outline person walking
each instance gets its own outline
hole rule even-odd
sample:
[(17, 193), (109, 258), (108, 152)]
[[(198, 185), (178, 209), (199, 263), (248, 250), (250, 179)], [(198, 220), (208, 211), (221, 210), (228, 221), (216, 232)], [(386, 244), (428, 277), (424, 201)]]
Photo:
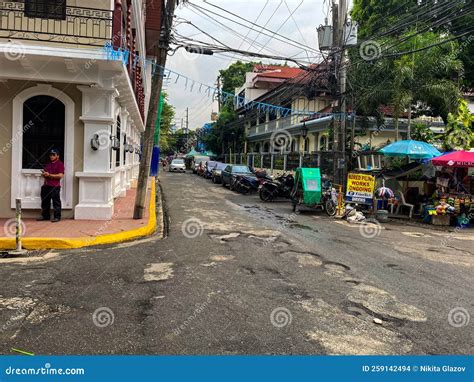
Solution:
[(45, 180), (43, 185), (41, 188), (41, 208), (42, 210), (41, 217), (36, 220), (41, 221), (50, 220), (51, 200), (53, 204), (54, 216), (53, 222), (59, 222), (61, 219), (61, 203), (60, 194), (61, 186), (60, 181), (64, 175), (64, 164), (59, 158), (59, 151), (53, 148), (49, 153), (49, 161), (45, 166), (44, 170), (42, 170), (42, 175)]

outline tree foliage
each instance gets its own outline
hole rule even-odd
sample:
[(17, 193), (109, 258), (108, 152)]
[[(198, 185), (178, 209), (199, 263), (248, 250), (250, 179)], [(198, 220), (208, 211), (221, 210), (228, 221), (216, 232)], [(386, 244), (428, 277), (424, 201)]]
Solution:
[(448, 123), (446, 129), (444, 147), (448, 150), (453, 150), (470, 149), (474, 143), (474, 130), (473, 132), (474, 117), (471, 113), (465, 100), (460, 100), (458, 110), (454, 113), (450, 113), (448, 116)]
[(168, 99), (168, 94), (163, 91), (163, 108), (161, 113), (160, 124), (160, 143), (159, 141), (160, 150), (163, 152), (173, 151), (175, 140), (171, 131), (172, 126), (175, 114), (174, 107), (169, 104)]
[[(463, 55), (468, 44), (462, 41), (448, 41), (453, 37), (461, 33), (463, 29), (450, 23), (442, 27), (431, 27), (430, 22), (426, 17), (417, 18), (415, 22), (406, 22), (407, 16), (434, 7), (433, 3), (415, 0), (355, 0), (351, 15), (359, 24), (359, 37), (374, 49), (376, 54), (368, 59), (363, 53), (362, 46), (350, 50), (351, 64), (348, 74), (352, 92), (356, 102), (356, 108), (359, 114), (380, 116), (380, 106), (389, 105), (393, 110), (396, 129), (398, 129), (398, 118), (407, 111), (413, 116), (422, 115), (441, 116), (446, 123), (449, 114), (456, 110), (461, 96), (461, 85), (465, 71), (464, 66), (466, 61)], [(462, 6), (463, 1), (456, 0), (450, 9)], [(446, 0), (439, 0), (438, 5), (446, 2)], [(444, 40), (442, 45), (436, 45)]]

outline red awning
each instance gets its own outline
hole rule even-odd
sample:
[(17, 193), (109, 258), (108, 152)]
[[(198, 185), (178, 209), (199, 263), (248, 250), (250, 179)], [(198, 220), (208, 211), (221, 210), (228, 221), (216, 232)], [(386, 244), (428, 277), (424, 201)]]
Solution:
[(474, 152), (470, 151), (457, 151), (437, 157), (432, 160), (432, 164), (436, 166), (453, 167), (474, 167)]

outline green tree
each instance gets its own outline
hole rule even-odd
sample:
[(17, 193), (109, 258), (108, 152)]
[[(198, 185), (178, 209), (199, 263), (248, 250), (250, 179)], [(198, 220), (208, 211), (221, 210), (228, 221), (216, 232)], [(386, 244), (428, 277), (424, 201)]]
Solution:
[(459, 106), (456, 112), (448, 114), (448, 123), (446, 127), (444, 146), (448, 150), (453, 150), (470, 149), (474, 143), (474, 130), (473, 132), (474, 117), (469, 110), (467, 102), (463, 99), (459, 99)]
[(161, 152), (165, 152), (172, 151), (175, 143), (173, 135), (171, 132), (173, 121), (175, 114), (174, 107), (168, 103), (168, 94), (163, 92), (163, 106), (161, 114), (160, 123), (160, 140), (159, 144)]
[[(426, 23), (421, 21), (409, 26), (395, 28), (382, 38), (370, 42), (380, 50), (373, 61), (363, 59), (360, 47), (354, 48), (350, 53), (352, 64), (349, 71), (349, 79), (352, 86), (352, 92), (356, 100), (356, 108), (360, 115), (377, 115), (380, 105), (390, 105), (393, 109), (397, 137), (400, 116), (408, 109), (409, 127), (413, 109), (417, 114), (438, 115), (447, 121), (449, 113), (455, 111), (460, 95), (460, 87), (463, 71), (463, 64), (460, 58), (461, 48), (457, 41), (448, 41), (442, 45), (432, 46), (443, 40), (448, 40), (453, 36), (445, 31), (427, 31)], [(364, 39), (399, 24), (405, 12), (418, 12), (417, 1), (407, 1), (355, 0), (352, 15), (360, 24), (360, 36)]]
[[(212, 129), (202, 136), (201, 139), (205, 144), (207, 149), (219, 154), (225, 154), (229, 149), (242, 150), (244, 139), (244, 129), (238, 126), (235, 122), (237, 118), (234, 108), (233, 100), (230, 96), (226, 102), (222, 102), (217, 122), (213, 124)], [(238, 61), (233, 63), (227, 68), (219, 71), (222, 91), (228, 94), (234, 94), (236, 88), (242, 86), (245, 82), (245, 74), (252, 71), (257, 62), (246, 62)]]
[(233, 94), (236, 88), (242, 86), (245, 82), (245, 73), (252, 71), (257, 62), (247, 62), (237, 61), (229, 66), (228, 68), (219, 71), (221, 82), (222, 91)]

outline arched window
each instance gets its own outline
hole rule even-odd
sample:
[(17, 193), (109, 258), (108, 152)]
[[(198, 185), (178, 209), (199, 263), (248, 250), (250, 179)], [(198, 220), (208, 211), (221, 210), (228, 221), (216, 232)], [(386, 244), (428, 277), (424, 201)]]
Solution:
[(268, 153), (270, 150), (270, 146), (269, 142), (266, 142), (264, 145), (263, 152)]
[(298, 151), (297, 148), (297, 141), (296, 139), (292, 139), (291, 142), (291, 150), (289, 151), (293, 152), (297, 152)]
[(320, 137), (320, 151), (326, 151), (327, 141), (327, 137), (324, 135)]
[(61, 158), (64, 158), (65, 120), (65, 105), (60, 101), (54, 97), (43, 95), (39, 95), (30, 98), (23, 103), (23, 136), (22, 169), (41, 169), (48, 160), (48, 154), (51, 149), (56, 147), (60, 152)]
[(258, 142), (255, 146), (255, 152), (259, 153), (260, 151), (260, 145)]
[(310, 142), (309, 138), (305, 138), (304, 143), (304, 152), (309, 152), (309, 148)]

